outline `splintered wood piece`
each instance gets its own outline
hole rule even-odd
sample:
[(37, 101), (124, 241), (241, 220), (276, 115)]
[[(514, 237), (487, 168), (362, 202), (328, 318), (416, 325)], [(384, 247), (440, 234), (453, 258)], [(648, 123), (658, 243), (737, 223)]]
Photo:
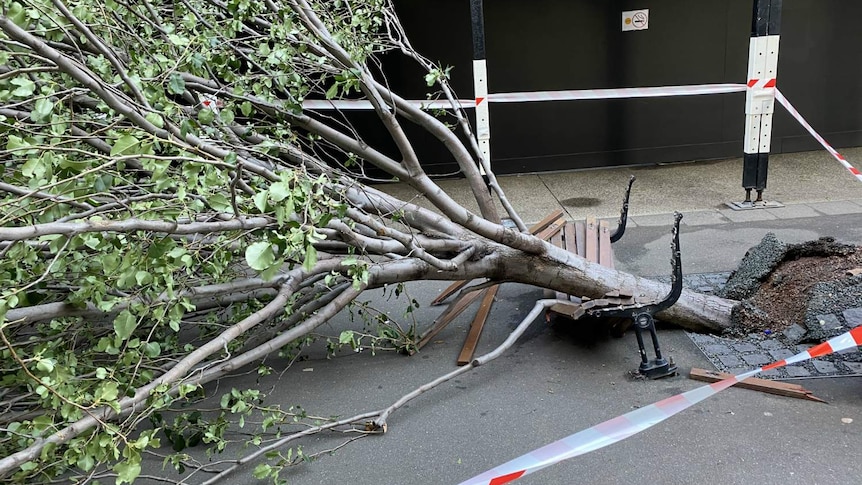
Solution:
[(470, 292), (464, 295), (450, 304), (435, 320), (416, 345), (417, 349), (421, 349), (425, 345), (432, 339), (447, 325), (459, 315), (476, 300), (482, 296), (487, 289)]
[(495, 297), (499, 287), (500, 286), (496, 285), (485, 290), (485, 293), (477, 314), (472, 323), (464, 344), (457, 360), (458, 366), (466, 365), (472, 360), (484, 325), (490, 312)]
[[(743, 388), (772, 394), (825, 403), (825, 401), (813, 395), (811, 391), (805, 389), (799, 385), (776, 381), (755, 378), (751, 377), (734, 385)], [(692, 368), (690, 372), (690, 378), (696, 380), (713, 383), (732, 377), (732, 374), (696, 368)]]
[(557, 303), (548, 308), (549, 312), (561, 315), (573, 320), (577, 319), (585, 313), (582, 307), (579, 303), (572, 302), (568, 303)]
[(599, 264), (606, 267), (613, 269), (614, 265), (612, 250), (611, 246), (609, 225), (608, 221), (604, 220), (600, 221), (599, 236)]
[(531, 233), (535, 235), (563, 217), (564, 213), (562, 209), (557, 209), (544, 218), (543, 220), (534, 225), (529, 229)]
[(552, 236), (556, 234), (561, 230), (564, 225), (564, 221), (556, 221), (534, 235), (538, 238), (547, 241), (549, 241)]
[(595, 263), (599, 263), (598, 244), (598, 225), (595, 217), (588, 217), (586, 220), (586, 259), (590, 262)]

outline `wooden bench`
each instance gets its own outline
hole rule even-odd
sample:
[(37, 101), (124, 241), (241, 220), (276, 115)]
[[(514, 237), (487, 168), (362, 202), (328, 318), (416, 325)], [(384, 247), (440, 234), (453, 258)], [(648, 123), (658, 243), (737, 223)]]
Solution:
[[(591, 215), (583, 222), (566, 221), (564, 211), (559, 208), (529, 229), (530, 233), (541, 239), (585, 258), (590, 262), (597, 263), (610, 268), (614, 267), (612, 244), (623, 235), (626, 225), (630, 192), (635, 179), (633, 175), (629, 180), (622, 206), (618, 228), (612, 232), (607, 221), (601, 221)], [(447, 325), (478, 299), (482, 300), (457, 360), (458, 365), (465, 365), (472, 360), (484, 325), (492, 307), (499, 285), (493, 285), (486, 288), (466, 293), (452, 302), (420, 338), (416, 348), (420, 349), (429, 342)], [(470, 281), (458, 281), (446, 288), (431, 304), (435, 305), (440, 304), (466, 286)], [(554, 305), (548, 312), (573, 318), (574, 305)], [(579, 305), (583, 299), (546, 289), (546, 297), (567, 300)], [(616, 296), (630, 296), (617, 294)]]

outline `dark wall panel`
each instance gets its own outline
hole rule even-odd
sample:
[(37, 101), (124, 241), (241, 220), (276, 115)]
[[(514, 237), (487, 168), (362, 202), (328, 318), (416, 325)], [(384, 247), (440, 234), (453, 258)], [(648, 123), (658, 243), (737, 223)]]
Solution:
[[(485, 0), (487, 54), (490, 92), (581, 89), (745, 82), (753, 0), (530, 0)], [(492, 158), (497, 171), (504, 173), (665, 162), (741, 156), (745, 95), (731, 94), (672, 98), (491, 104)], [(855, 27), (862, 15), (862, 3), (857, 0), (788, 0), (784, 2), (778, 86), (819, 131), (838, 146), (862, 144), (862, 113), (858, 78), (862, 71), (862, 30)], [(403, 0), (395, 2), (413, 44), (431, 59), (454, 67), (452, 81), (461, 98), (472, 97), (471, 43), (468, 0)], [(816, 149), (816, 144), (777, 106), (772, 152)], [(424, 97), (420, 71), (395, 55), (385, 60), (390, 81), (409, 97)], [(428, 171), (441, 173), (454, 171), (454, 161), (429, 139), (415, 135)], [(621, 11), (650, 8), (650, 25), (647, 31), (621, 32)]]

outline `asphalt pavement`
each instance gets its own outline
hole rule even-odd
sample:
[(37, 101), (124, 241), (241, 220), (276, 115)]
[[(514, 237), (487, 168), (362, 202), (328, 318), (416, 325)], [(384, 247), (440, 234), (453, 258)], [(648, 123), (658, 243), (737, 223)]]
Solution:
[[(539, 318), (513, 348), (497, 360), (427, 392), (390, 417), (387, 434), (363, 438), (313, 462), (297, 466), (283, 476), (292, 484), (455, 484), (538, 447), (637, 408), (702, 385), (686, 377), (690, 367), (713, 368), (683, 330), (661, 329), (662, 346), (680, 367), (680, 375), (656, 381), (631, 379), (629, 373), (640, 362), (633, 334), (618, 340), (588, 329), (551, 328)], [(862, 245), (862, 185), (824, 152), (774, 156), (767, 199), (784, 203), (783, 208), (735, 212), (723, 203), (742, 199), (739, 160), (508, 177), (500, 180), (529, 223), (560, 206), (574, 219), (590, 213), (614, 219), (629, 172), (638, 176), (632, 203), (632, 225), (614, 250), (618, 269), (645, 276), (666, 275), (670, 270), (669, 255), (671, 212), (684, 212), (681, 240), (684, 273), (708, 273), (734, 270), (744, 253), (770, 231), (789, 243), (827, 236)], [(526, 484), (819, 484), (856, 484), (862, 475), (862, 377), (795, 380), (829, 403), (825, 404), (731, 388), (625, 441), (551, 467), (515, 482)], [(455, 360), (475, 310), (466, 311), (417, 354), (410, 357), (392, 353), (351, 353), (328, 359), (321, 352), (263, 380), (259, 387), (269, 390), (267, 402), (283, 406), (300, 405), (311, 414), (344, 416), (385, 407), (407, 392), (455, 368)], [(541, 290), (518, 284), (503, 284), (479, 344), (478, 355), (500, 344), (542, 295)], [(426, 306), (447, 284), (439, 282), (422, 282), (408, 286), (408, 295), (388, 300), (380, 289), (362, 297), (402, 320), (406, 298), (416, 298), (423, 306), (413, 314), (420, 328), (433, 320), (443, 308)], [(346, 438), (334, 433), (304, 440), (305, 453), (334, 448)], [(320, 329), (331, 336), (359, 325), (341, 314)], [(463, 183), (447, 180), (443, 185), (453, 195), (467, 200)], [(231, 483), (256, 484), (250, 469), (235, 474)], [(389, 185), (387, 190), (409, 197), (409, 188)], [(849, 160), (862, 159), (862, 149), (846, 150)]]

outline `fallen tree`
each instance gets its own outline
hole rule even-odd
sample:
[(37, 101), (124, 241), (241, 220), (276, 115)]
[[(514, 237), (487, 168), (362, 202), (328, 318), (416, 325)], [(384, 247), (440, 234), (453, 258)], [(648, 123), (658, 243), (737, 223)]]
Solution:
[[(162, 430), (177, 452), (202, 440), (221, 447), (224, 431), (200, 416), (167, 422), (161, 412), (201, 396), (201, 386), (301, 343), (320, 325), (353, 303), (367, 289), (419, 280), (515, 281), (588, 297), (625, 287), (649, 299), (665, 294), (668, 286), (596, 265), (529, 235), (474, 142), (469, 122), (447, 82), (448, 69), (430, 63), (411, 47), (389, 0), (343, 1), (158, 0), (124, 1), (3, 0), (0, 21), (0, 125), (4, 138), (0, 239), (0, 354), (4, 371), (0, 396), (0, 475), (22, 483), (48, 482), (58, 477), (116, 477), (118, 483), (133, 481), (141, 471), (141, 454), (159, 446), (157, 433)], [(403, 124), (419, 126), (445, 146), (472, 189), (481, 213), (475, 214), (455, 202), (425, 172)], [(381, 54), (408, 56), (424, 69), (432, 95), (451, 103), (442, 115), (406, 101), (388, 87), (378, 65)], [(343, 114), (302, 109), (305, 99), (331, 100), (346, 98), (367, 100), (396, 147), (397, 156), (366, 143)], [(719, 331), (728, 326), (732, 301), (685, 291), (677, 304), (659, 316), (689, 329)], [(399, 200), (368, 184), (380, 175), (409, 184), (434, 210)], [(261, 410), (251, 389), (225, 395), (220, 420)], [(317, 430), (372, 417), (371, 433), (383, 428), (387, 412), (317, 426)], [(269, 409), (271, 424), (297, 418), (295, 413)], [(179, 453), (167, 459), (179, 470), (189, 465)], [(276, 467), (256, 467), (256, 475), (277, 477)], [(500, 206), (519, 229), (501, 226)], [(152, 420), (156, 427), (139, 430), (143, 420)]]

